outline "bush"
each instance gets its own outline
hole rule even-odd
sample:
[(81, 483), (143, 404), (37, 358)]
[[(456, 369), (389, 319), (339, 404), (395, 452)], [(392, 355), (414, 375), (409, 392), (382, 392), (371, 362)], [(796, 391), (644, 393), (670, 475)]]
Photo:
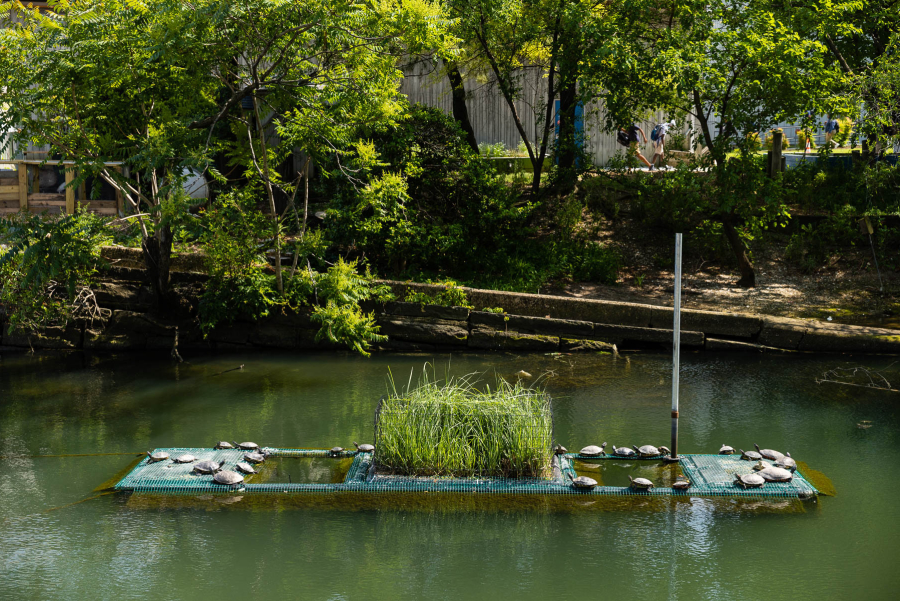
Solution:
[(824, 265), (827, 260), (841, 247), (852, 246), (858, 237), (858, 231), (856, 227), (855, 210), (851, 205), (845, 205), (840, 212), (831, 215), (826, 219), (816, 224), (809, 224), (803, 226), (791, 236), (785, 251), (785, 258), (793, 262), (801, 271), (812, 272)]
[[(806, 147), (806, 132), (802, 130), (797, 130), (797, 148), (803, 151)], [(814, 139), (810, 135), (810, 148), (812, 149), (817, 148)]]
[(843, 118), (841, 119), (837, 119), (839, 126), (839, 131), (834, 135), (833, 140), (837, 145), (839, 147), (843, 147), (847, 142), (852, 134), (853, 122), (850, 118)]
[(427, 372), (416, 388), (400, 393), (395, 389), (380, 403), (376, 418), (376, 464), (379, 469), (412, 476), (497, 477), (548, 477), (552, 452), (552, 424), (550, 399), (543, 391), (530, 389), (500, 380), (493, 391), (489, 386), (482, 391), (477, 389), (471, 377), (449, 380), (443, 384), (429, 378)]
[(112, 239), (104, 219), (80, 209), (76, 214), (52, 217), (21, 212), (6, 220), (0, 220), (0, 240), (6, 247), (0, 247), (0, 307), (12, 329), (29, 331), (39, 327), (54, 325), (65, 325), (69, 319), (81, 317), (91, 319), (103, 316), (89, 288), (103, 262), (100, 256), (101, 247)]
[(759, 132), (752, 132), (747, 134), (746, 139), (746, 145), (747, 151), (752, 152), (756, 152), (760, 150), (762, 146), (759, 135)]

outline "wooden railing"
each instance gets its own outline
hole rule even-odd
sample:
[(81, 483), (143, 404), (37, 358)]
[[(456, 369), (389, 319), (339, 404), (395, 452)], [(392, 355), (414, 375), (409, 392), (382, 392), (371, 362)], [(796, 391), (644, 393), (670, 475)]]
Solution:
[[(79, 186), (72, 185), (77, 175), (72, 161), (56, 161), (52, 163), (38, 160), (0, 160), (0, 216), (8, 215), (25, 209), (33, 213), (72, 214), (80, 206), (98, 215), (120, 216), (124, 214), (124, 198), (118, 190), (113, 199), (89, 199), (84, 182)], [(65, 169), (65, 186), (62, 194), (55, 191), (40, 192), (40, 176), (41, 168), (47, 169), (58, 165)], [(105, 163), (117, 172), (122, 170), (122, 163)]]

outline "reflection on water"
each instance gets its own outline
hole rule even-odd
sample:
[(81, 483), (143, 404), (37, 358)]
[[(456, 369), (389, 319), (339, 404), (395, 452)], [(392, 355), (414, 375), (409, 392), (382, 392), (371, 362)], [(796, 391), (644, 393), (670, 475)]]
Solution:
[[(873, 361), (843, 357), (687, 355), (683, 357), (680, 452), (715, 453), (723, 443), (748, 449), (754, 444), (787, 452), (832, 480), (839, 494), (813, 503), (779, 500), (636, 497), (428, 495), (160, 496), (116, 494), (92, 498), (95, 489), (127, 467), (137, 453), (163, 446), (207, 447), (219, 440), (252, 440), (272, 447), (343, 447), (373, 439), (373, 414), (389, 365), (398, 381), (430, 360), (458, 375), (480, 370), (508, 378), (520, 370), (539, 375), (553, 397), (555, 439), (572, 450), (607, 440), (621, 446), (668, 441), (670, 361), (663, 355), (635, 354), (624, 357), (589, 355), (382, 355), (366, 360), (348, 355), (225, 355), (187, 358), (191, 364), (177, 366), (159, 356), (95, 357), (73, 354), (4, 355), (0, 361), (0, 457), (0, 598), (66, 599), (323, 598), (573, 598), (718, 599), (799, 597), (893, 599), (900, 580), (893, 560), (900, 548), (897, 405), (888, 393), (814, 384), (824, 370)], [(680, 468), (650, 462), (578, 462), (577, 470), (608, 485), (627, 485), (629, 474), (669, 486)], [(269, 460), (258, 477), (267, 481), (333, 481), (342, 477), (341, 461)], [(214, 375), (243, 363), (243, 370)], [(227, 590), (213, 585), (225, 578)]]

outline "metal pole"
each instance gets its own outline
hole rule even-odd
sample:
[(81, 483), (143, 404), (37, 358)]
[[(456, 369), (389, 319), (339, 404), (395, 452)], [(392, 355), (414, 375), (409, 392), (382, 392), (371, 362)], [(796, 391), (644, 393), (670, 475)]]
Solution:
[(682, 234), (676, 234), (675, 255), (674, 309), (673, 316), (673, 366), (672, 389), (672, 411), (671, 450), (673, 459), (678, 457), (678, 428), (679, 406), (679, 382), (680, 360), (680, 322), (681, 300), (681, 275), (682, 253)]

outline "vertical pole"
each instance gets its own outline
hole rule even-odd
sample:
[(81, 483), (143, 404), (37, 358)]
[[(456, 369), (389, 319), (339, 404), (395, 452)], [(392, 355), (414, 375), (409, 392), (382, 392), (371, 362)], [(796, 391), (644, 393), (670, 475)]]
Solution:
[(772, 178), (777, 173), (782, 172), (782, 155), (783, 133), (784, 132), (776, 131), (772, 133), (773, 140), (772, 169)]
[(28, 185), (27, 166), (23, 161), (17, 164), (19, 204), (20, 210), (28, 209)]
[(673, 314), (673, 366), (672, 389), (672, 409), (671, 450), (673, 459), (678, 457), (678, 428), (679, 406), (679, 383), (680, 361), (680, 322), (681, 300), (681, 275), (682, 253), (682, 233), (676, 234), (675, 255), (674, 309)]
[(75, 190), (72, 184), (75, 178), (74, 166), (68, 166), (70, 167), (65, 169), (65, 200), (66, 206), (65, 210), (66, 214), (73, 214), (75, 211)]

